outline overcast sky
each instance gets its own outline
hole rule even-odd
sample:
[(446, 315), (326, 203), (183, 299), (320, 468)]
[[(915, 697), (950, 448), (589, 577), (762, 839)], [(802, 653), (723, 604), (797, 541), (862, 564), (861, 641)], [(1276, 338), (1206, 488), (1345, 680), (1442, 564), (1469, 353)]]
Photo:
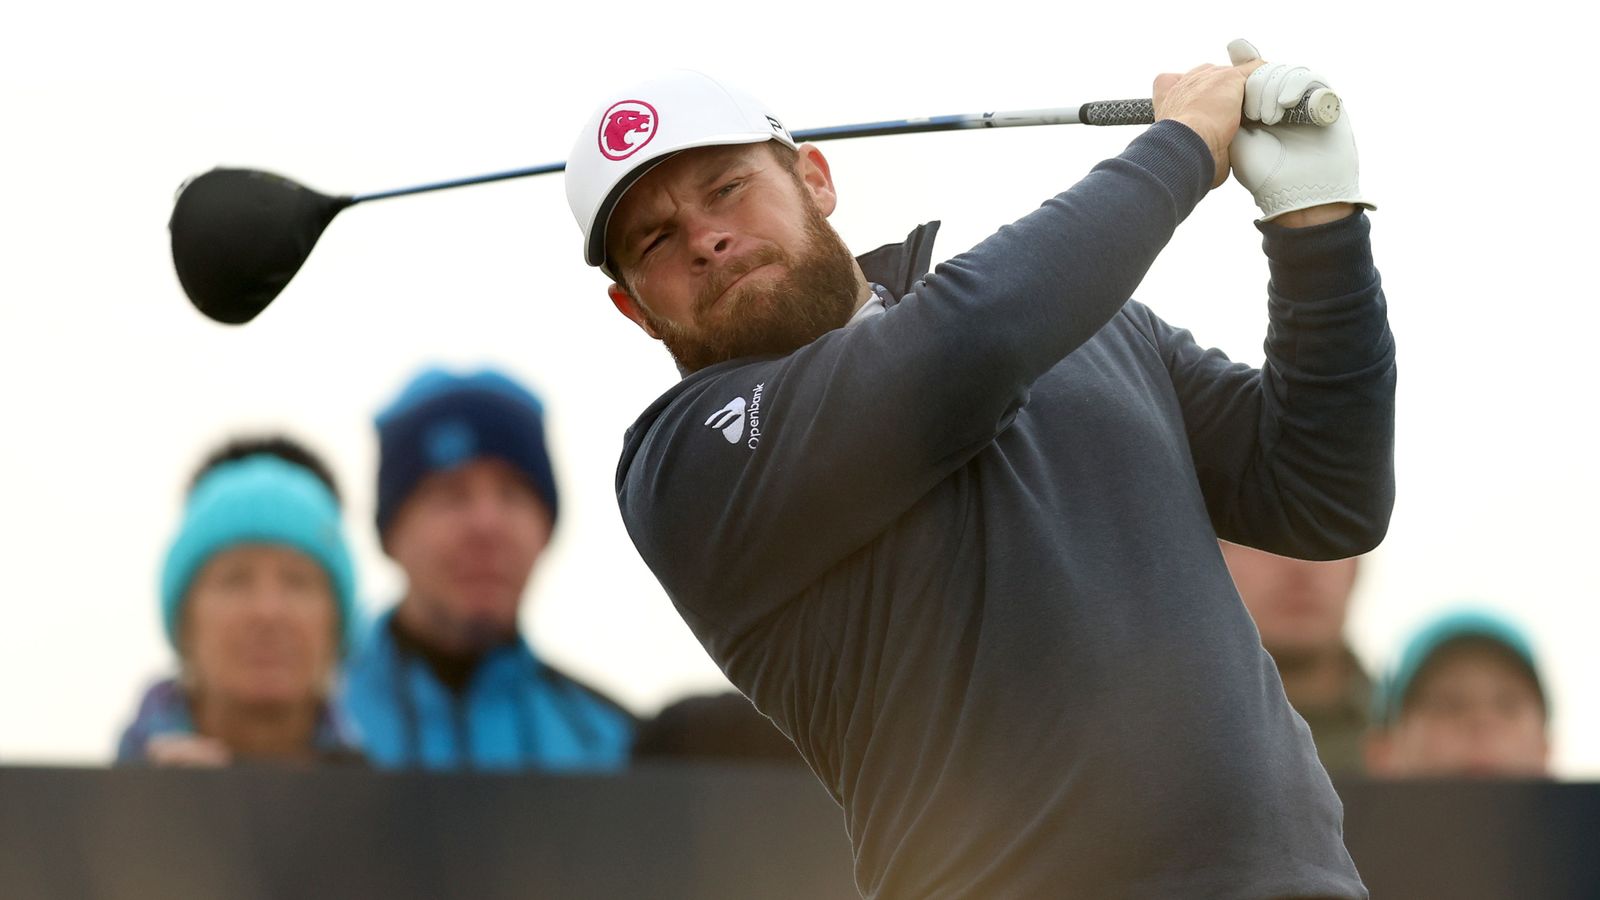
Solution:
[[(156, 1), (150, 4), (30, 5), (0, 26), (0, 423), (0, 760), (103, 763), (142, 688), (173, 666), (158, 624), (155, 578), (191, 468), (214, 443), (237, 431), (287, 430), (325, 453), (343, 481), (368, 610), (391, 604), (400, 582), (373, 537), (374, 411), (423, 363), (502, 365), (546, 396), (564, 515), (554, 545), (536, 576), (523, 619), (540, 651), (647, 715), (679, 694), (724, 684), (636, 556), (621, 526), (610, 485), (624, 427), (677, 377), (666, 355), (609, 307), (600, 275), (585, 266), (558, 176), (361, 205), (340, 215), (277, 304), (245, 329), (212, 325), (189, 307), (173, 275), (165, 224), (179, 182), (218, 164), (270, 169), (329, 193), (359, 193), (564, 159), (583, 118), (609, 87), (673, 65), (705, 69), (743, 83), (797, 128), (923, 115), (1054, 106), (1148, 94), (1155, 73), (1225, 60), (1228, 39), (1249, 36), (1268, 58), (1312, 64), (1340, 91), (1353, 118), (1399, 353), (1399, 497), (1389, 538), (1365, 568), (1351, 630), (1357, 652), (1373, 667), (1387, 666), (1409, 627), (1465, 598), (1506, 610), (1530, 628), (1554, 689), (1558, 768), (1569, 776), (1600, 776), (1595, 548), (1600, 491), (1592, 457), (1594, 290), (1587, 282), (1598, 204), (1584, 125), (1563, 107), (1589, 81), (1587, 27), (1547, 3), (1518, 4), (1519, 20), (1452, 18), (1447, 39), (1436, 18), (1391, 3), (1229, 4), (1227, 17), (1205, 17), (1191, 4), (919, 4), (902, 8), (856, 3), (707, 5), (691, 15), (683, 4), (335, 4), (294, 0), (254, 6)], [(1130, 129), (1053, 128), (848, 141), (826, 145), (842, 200), (833, 222), (857, 253), (892, 240), (930, 217), (945, 221), (936, 257), (952, 256), (1068, 185), (1135, 135)], [(1136, 296), (1237, 359), (1260, 363), (1267, 276), (1248, 194), (1232, 183), (1213, 193), (1182, 228)]]

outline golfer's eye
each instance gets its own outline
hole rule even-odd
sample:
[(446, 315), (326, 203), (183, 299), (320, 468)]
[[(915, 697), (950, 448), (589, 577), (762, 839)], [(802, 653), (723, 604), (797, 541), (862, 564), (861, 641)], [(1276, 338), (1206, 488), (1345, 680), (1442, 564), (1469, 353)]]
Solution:
[(655, 250), (664, 244), (670, 234), (666, 231), (662, 231), (657, 233), (645, 246), (640, 253), (641, 260), (650, 255)]
[(729, 195), (742, 185), (742, 180), (736, 179), (725, 184), (718, 189), (716, 195), (719, 198), (725, 197)]

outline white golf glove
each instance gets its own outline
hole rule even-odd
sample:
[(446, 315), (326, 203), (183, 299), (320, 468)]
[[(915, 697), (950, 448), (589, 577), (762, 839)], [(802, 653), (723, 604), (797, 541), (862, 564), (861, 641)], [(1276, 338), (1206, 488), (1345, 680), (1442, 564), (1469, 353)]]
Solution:
[[(1295, 107), (1311, 83), (1324, 85), (1328, 83), (1306, 67), (1268, 63), (1249, 74), (1245, 85), (1244, 118), (1230, 148), (1230, 161), (1235, 178), (1249, 191), (1264, 214), (1260, 221), (1269, 221), (1285, 213), (1336, 202), (1354, 203), (1369, 209), (1376, 208), (1361, 198), (1358, 182), (1358, 158), (1348, 109), (1343, 109), (1337, 122), (1326, 127), (1280, 123), (1286, 111)], [(1235, 66), (1260, 57), (1250, 42), (1238, 40), (1229, 44), (1230, 57)]]

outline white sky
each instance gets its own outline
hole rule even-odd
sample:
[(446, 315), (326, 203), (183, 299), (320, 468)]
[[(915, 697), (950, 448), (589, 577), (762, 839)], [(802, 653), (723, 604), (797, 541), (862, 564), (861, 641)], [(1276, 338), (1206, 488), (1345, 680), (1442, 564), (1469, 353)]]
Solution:
[[(1367, 566), (1352, 627), (1357, 652), (1372, 665), (1386, 665), (1408, 628), (1461, 597), (1496, 605), (1525, 622), (1544, 657), (1556, 704), (1557, 767), (1569, 777), (1600, 777), (1595, 551), (1600, 493), (1589, 443), (1596, 377), (1588, 359), (1600, 316), (1582, 274), (1596, 236), (1587, 124), (1565, 107), (1587, 82), (1593, 24), (1543, 1), (1517, 5), (1517, 17), (1444, 17), (1392, 3), (1236, 4), (1209, 18), (1194, 3), (879, 5), (821, 0), (803, 5), (551, 4), (191, 3), (29, 5), (0, 24), (0, 738), (0, 761), (104, 762), (143, 685), (172, 666), (156, 615), (155, 578), (189, 472), (207, 449), (236, 430), (286, 429), (322, 450), (341, 476), (369, 610), (388, 605), (399, 583), (370, 529), (376, 449), (369, 416), (422, 363), (499, 364), (546, 396), (564, 511), (556, 542), (537, 575), (524, 619), (541, 651), (647, 714), (682, 693), (723, 683), (631, 548), (610, 491), (623, 428), (676, 377), (667, 356), (609, 308), (600, 275), (585, 266), (558, 176), (361, 205), (339, 215), (291, 286), (258, 321), (240, 330), (208, 323), (186, 303), (172, 270), (165, 224), (178, 183), (217, 164), (267, 168), (329, 193), (361, 193), (561, 159), (604, 88), (671, 65), (708, 69), (743, 83), (797, 128), (912, 116), (1063, 105), (1146, 94), (1155, 73), (1224, 59), (1228, 39), (1249, 36), (1268, 58), (1313, 64), (1340, 90), (1354, 118), (1399, 353), (1399, 498), (1389, 538)], [(953, 255), (1069, 184), (1135, 136), (1130, 129), (1057, 128), (875, 139), (826, 145), (842, 198), (834, 224), (858, 252), (897, 239), (924, 218), (945, 220), (937, 257)], [(1229, 183), (1188, 220), (1137, 294), (1166, 318), (1239, 359), (1260, 363), (1266, 277), (1248, 194)]]

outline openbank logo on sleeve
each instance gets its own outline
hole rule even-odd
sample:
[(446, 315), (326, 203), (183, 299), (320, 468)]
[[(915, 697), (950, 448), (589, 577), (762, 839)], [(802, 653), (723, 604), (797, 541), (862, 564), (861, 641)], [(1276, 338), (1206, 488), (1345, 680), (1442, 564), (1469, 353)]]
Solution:
[(748, 404), (743, 396), (735, 397), (705, 421), (706, 426), (719, 431), (729, 444), (737, 444), (745, 437), (747, 420), (749, 427), (749, 435), (745, 443), (750, 450), (758, 448), (761, 437), (761, 406), (765, 383), (755, 385)]
[(705, 421), (705, 425), (720, 430), (729, 443), (738, 443), (743, 434), (745, 423), (746, 402), (742, 396), (735, 398)]

